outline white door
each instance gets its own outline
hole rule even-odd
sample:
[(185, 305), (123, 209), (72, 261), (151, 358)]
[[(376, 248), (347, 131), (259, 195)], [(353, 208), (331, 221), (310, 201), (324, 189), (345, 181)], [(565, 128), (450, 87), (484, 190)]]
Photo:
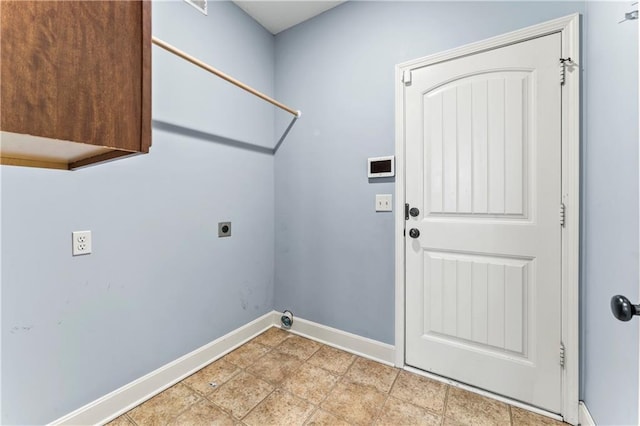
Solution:
[(560, 352), (561, 340), (561, 93), (560, 76), (561, 34), (557, 33), (527, 41), (415, 69), (410, 84), (405, 85), (406, 201), (414, 210), (406, 223), (406, 364), (444, 376), (558, 413), (562, 409)]

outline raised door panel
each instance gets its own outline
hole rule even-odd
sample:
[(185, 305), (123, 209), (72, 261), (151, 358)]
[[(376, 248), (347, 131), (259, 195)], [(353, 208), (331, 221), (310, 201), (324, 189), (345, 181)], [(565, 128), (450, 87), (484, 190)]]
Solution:
[(489, 353), (527, 356), (527, 347), (531, 345), (527, 340), (531, 333), (532, 322), (529, 317), (532, 290), (528, 287), (535, 270), (535, 262), (528, 258), (509, 258), (469, 254), (457, 254), (444, 252), (424, 251), (424, 302), (425, 312), (422, 337)]
[(519, 218), (527, 218), (528, 175), (527, 158), (528, 145), (531, 140), (527, 104), (532, 82), (529, 71), (509, 71), (485, 72), (451, 81), (424, 94), (425, 149), (429, 164), (428, 174), (425, 178), (425, 211), (432, 216), (466, 215)]

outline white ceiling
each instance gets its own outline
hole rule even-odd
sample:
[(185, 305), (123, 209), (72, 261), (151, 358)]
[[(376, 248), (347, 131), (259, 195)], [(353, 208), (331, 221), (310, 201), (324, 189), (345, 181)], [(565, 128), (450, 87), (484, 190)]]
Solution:
[(234, 0), (235, 5), (236, 4), (274, 35), (289, 28), (320, 14), (344, 2), (345, 1), (321, 1), (299, 0), (277, 1), (248, 1)]

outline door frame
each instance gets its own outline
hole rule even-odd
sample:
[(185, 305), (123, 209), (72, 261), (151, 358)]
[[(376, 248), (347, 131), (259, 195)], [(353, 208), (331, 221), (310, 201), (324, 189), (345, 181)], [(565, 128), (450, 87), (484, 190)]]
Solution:
[[(404, 216), (405, 196), (405, 170), (404, 87), (403, 76), (405, 72), (446, 61), (502, 47), (559, 32), (562, 36), (562, 58), (571, 58), (571, 63), (566, 67), (565, 80), (562, 90), (562, 140), (561, 165), (562, 169), (561, 186), (562, 202), (565, 207), (565, 225), (561, 228), (562, 262), (561, 284), (562, 288), (562, 322), (561, 339), (564, 345), (564, 368), (562, 372), (562, 416), (567, 423), (578, 424), (579, 388), (579, 297), (580, 187), (580, 71), (582, 67), (580, 59), (580, 14), (573, 14), (495, 37), (396, 65), (395, 119), (396, 137), (395, 145), (396, 169), (395, 190), (396, 196), (395, 213), (395, 366), (405, 369), (405, 220)], [(561, 65), (558, 61), (558, 72), (560, 85)]]

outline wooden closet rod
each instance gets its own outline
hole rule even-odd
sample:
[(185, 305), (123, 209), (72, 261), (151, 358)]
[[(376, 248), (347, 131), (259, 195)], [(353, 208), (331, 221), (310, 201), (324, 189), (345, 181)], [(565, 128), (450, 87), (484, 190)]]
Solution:
[(154, 36), (152, 38), (152, 42), (158, 46), (210, 72), (232, 84), (290, 113), (299, 118), (301, 115), (301, 111), (293, 109), (260, 92), (219, 70), (178, 49)]

